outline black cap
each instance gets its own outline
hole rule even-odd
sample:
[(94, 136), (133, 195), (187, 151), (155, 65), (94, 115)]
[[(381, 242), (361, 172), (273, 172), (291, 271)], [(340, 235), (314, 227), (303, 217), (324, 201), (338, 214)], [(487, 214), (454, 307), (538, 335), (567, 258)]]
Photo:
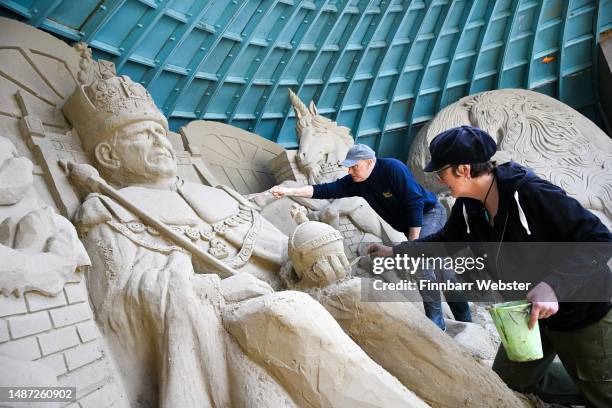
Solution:
[(431, 157), (430, 161), (424, 169), (425, 172), (432, 172), (437, 171), (447, 165), (471, 164), (487, 162), (495, 153), (497, 149), (496, 143), (492, 137), (483, 130), (465, 125), (444, 131), (436, 136), (431, 142), (429, 146)]

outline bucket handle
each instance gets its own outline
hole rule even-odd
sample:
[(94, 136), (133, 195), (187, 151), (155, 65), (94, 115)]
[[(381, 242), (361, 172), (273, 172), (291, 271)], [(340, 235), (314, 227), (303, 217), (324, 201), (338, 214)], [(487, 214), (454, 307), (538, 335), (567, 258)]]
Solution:
[[(524, 315), (528, 316), (532, 313), (531, 312), (532, 305), (530, 305), (528, 309), (526, 309), (523, 311), (517, 311), (515, 312), (514, 313), (524, 314)], [(518, 324), (518, 322), (514, 319), (513, 314), (513, 312), (511, 312), (508, 313), (508, 314), (511, 319), (513, 320), (514, 324)]]

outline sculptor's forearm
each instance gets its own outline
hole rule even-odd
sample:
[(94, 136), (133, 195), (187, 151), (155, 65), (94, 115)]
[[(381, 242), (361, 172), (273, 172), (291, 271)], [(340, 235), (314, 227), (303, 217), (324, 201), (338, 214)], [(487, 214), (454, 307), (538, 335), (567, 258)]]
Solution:
[(313, 195), (314, 190), (312, 185), (305, 185), (307, 186), (295, 187), (288, 187), (276, 186), (271, 189), (272, 194), (277, 198), (281, 198), (287, 196), (311, 198)]
[(308, 185), (300, 187), (288, 189), (291, 190), (289, 195), (294, 196), (302, 197), (311, 198), (314, 190), (312, 185)]

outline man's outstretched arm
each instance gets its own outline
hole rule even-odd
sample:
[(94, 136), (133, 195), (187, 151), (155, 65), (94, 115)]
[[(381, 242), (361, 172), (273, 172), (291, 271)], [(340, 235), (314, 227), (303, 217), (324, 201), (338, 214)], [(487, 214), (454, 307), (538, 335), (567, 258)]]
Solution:
[(271, 188), (270, 191), (275, 198), (280, 198), (288, 196), (293, 196), (311, 198), (313, 195), (314, 190), (312, 185), (308, 185), (304, 186), (291, 188), (292, 187), (283, 187), (278, 185)]
[(274, 197), (279, 198), (287, 196), (293, 196), (309, 198), (324, 199), (334, 199), (352, 196), (354, 195), (351, 187), (352, 181), (351, 176), (348, 175), (333, 182), (314, 185), (308, 185), (300, 187), (286, 187), (279, 185), (272, 187), (270, 190)]

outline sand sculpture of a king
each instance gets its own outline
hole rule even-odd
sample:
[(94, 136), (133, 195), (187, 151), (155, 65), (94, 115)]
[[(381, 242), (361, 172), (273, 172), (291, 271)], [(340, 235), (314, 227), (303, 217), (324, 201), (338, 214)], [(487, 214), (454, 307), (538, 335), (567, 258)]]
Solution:
[[(210, 267), (198, 265), (188, 252), (177, 246), (108, 196), (95, 193), (88, 195), (78, 212), (76, 222), (93, 265), (88, 277), (89, 292), (97, 319), (119, 367), (131, 400), (163, 406), (230, 406), (228, 360), (224, 357), (227, 339), (213, 299), (220, 293), (218, 276), (198, 273), (211, 271)], [(286, 237), (238, 198), (221, 189), (183, 181), (178, 177), (175, 154), (167, 137), (168, 123), (144, 88), (124, 76), (98, 79), (91, 84), (80, 86), (66, 102), (64, 111), (82, 141), (83, 147), (104, 179), (144, 212), (155, 217), (205, 251), (237, 271), (250, 273), (273, 285), (276, 272), (286, 255)]]

